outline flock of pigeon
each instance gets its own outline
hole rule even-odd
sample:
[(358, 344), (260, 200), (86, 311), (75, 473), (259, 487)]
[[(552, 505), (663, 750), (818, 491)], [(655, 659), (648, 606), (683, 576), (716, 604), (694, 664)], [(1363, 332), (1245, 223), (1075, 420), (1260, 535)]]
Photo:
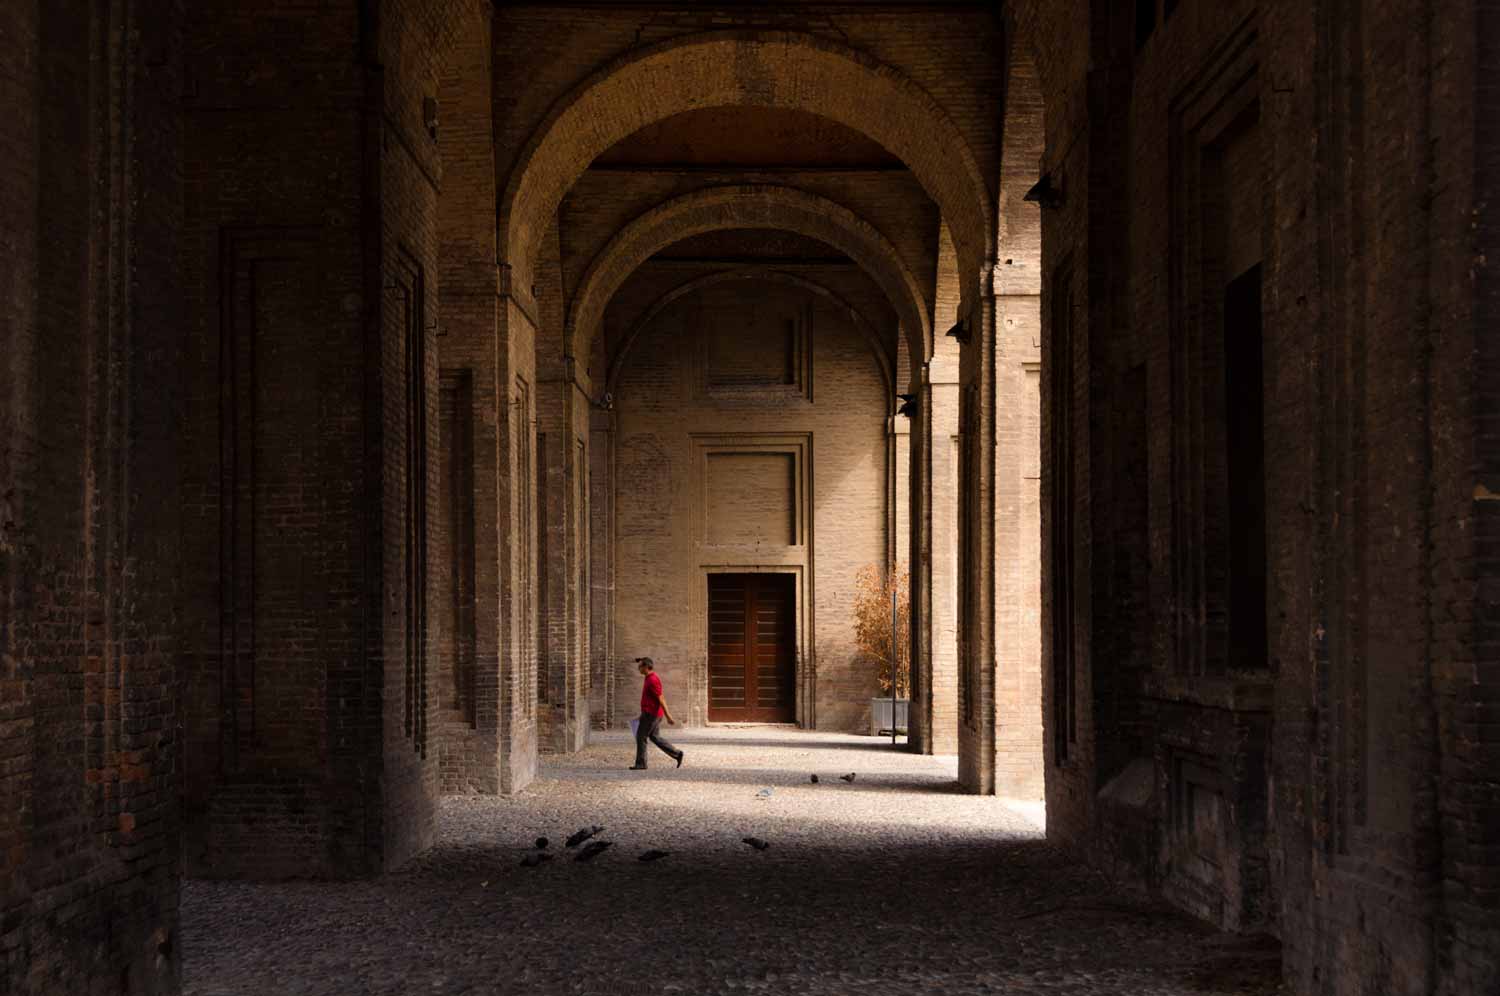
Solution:
[[(603, 826), (594, 825), (579, 830), (568, 837), (564, 843), (565, 849), (575, 849), (584, 844), (573, 857), (576, 862), (589, 862), (613, 845), (612, 841), (593, 839), (605, 830)], [(533, 868), (553, 859), (553, 853), (549, 851), (550, 841), (546, 836), (538, 836), (534, 842), (534, 849), (525, 855), (521, 862), (522, 867)], [(672, 852), (656, 849), (651, 849), (639, 854), (637, 860), (650, 863), (666, 857)], [(765, 851), (772, 845), (767, 841), (753, 835), (742, 838), (743, 843), (758, 851)], [(846, 783), (854, 783), (857, 774), (852, 772), (838, 777)], [(818, 774), (811, 774), (810, 779), (812, 784), (819, 784)], [(766, 797), (770, 794), (770, 789), (763, 789), (759, 794)]]

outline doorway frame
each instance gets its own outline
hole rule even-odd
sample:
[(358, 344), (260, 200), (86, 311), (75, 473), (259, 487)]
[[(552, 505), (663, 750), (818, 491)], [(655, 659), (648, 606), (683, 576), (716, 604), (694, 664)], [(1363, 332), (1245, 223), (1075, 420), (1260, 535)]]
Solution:
[(795, 655), (794, 662), (794, 722), (799, 729), (812, 728), (815, 723), (816, 671), (812, 648), (813, 611), (809, 569), (802, 564), (744, 564), (727, 563), (703, 565), (698, 572), (691, 609), (699, 620), (695, 642), (693, 689), (695, 706), (702, 710), (704, 726), (723, 726), (746, 725), (739, 722), (712, 722), (708, 720), (708, 576), (716, 574), (789, 574), (793, 576), (794, 594)]
[[(712, 573), (752, 573), (775, 572), (794, 574), (796, 628), (795, 722), (798, 728), (809, 729), (816, 727), (816, 663), (815, 659), (813, 485), (813, 434), (804, 432), (738, 433), (689, 433), (692, 450), (690, 518), (691, 561), (697, 573), (688, 610), (697, 618), (692, 659), (692, 721), (709, 727), (708, 716), (708, 637), (707, 574)], [(708, 540), (707, 494), (707, 462), (713, 454), (784, 453), (793, 458), (794, 543), (786, 544), (711, 544)]]
[(758, 723), (748, 720), (710, 721), (708, 715), (708, 574), (790, 574), (792, 578), (792, 624), (796, 631), (793, 641), (792, 674), (793, 699), (792, 706), (792, 720), (800, 730), (811, 726), (803, 719), (814, 699), (813, 668), (803, 666), (810, 653), (811, 642), (807, 638), (808, 621), (811, 617), (811, 598), (807, 588), (807, 572), (798, 564), (755, 564), (751, 565), (705, 564), (697, 577), (697, 589), (701, 603), (696, 609), (700, 624), (697, 628), (697, 661), (701, 662), (694, 669), (694, 685), (701, 684), (699, 702), (702, 706), (704, 726), (780, 726), (780, 723)]

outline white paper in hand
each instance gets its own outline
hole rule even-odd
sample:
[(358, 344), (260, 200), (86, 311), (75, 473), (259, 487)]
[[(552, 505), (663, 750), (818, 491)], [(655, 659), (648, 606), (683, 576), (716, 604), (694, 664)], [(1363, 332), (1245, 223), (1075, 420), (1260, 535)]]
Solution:
[(632, 738), (634, 738), (638, 736), (639, 719), (633, 719), (629, 721)]

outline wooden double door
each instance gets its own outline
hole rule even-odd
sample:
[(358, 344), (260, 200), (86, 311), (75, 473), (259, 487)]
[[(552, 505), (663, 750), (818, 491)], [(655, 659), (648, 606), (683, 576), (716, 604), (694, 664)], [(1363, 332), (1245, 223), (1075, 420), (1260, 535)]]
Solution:
[(708, 717), (710, 721), (745, 722), (794, 722), (796, 641), (795, 576), (788, 573), (709, 574), (708, 578)]

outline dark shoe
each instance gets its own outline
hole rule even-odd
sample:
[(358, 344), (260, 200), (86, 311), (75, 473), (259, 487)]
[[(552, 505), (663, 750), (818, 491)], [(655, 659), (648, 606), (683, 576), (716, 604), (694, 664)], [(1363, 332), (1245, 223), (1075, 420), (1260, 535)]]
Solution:
[(648, 766), (644, 765), (631, 765), (628, 770), (646, 770)]
[(681, 768), (685, 754), (686, 753), (680, 751), (679, 752), (676, 757), (676, 768)]

